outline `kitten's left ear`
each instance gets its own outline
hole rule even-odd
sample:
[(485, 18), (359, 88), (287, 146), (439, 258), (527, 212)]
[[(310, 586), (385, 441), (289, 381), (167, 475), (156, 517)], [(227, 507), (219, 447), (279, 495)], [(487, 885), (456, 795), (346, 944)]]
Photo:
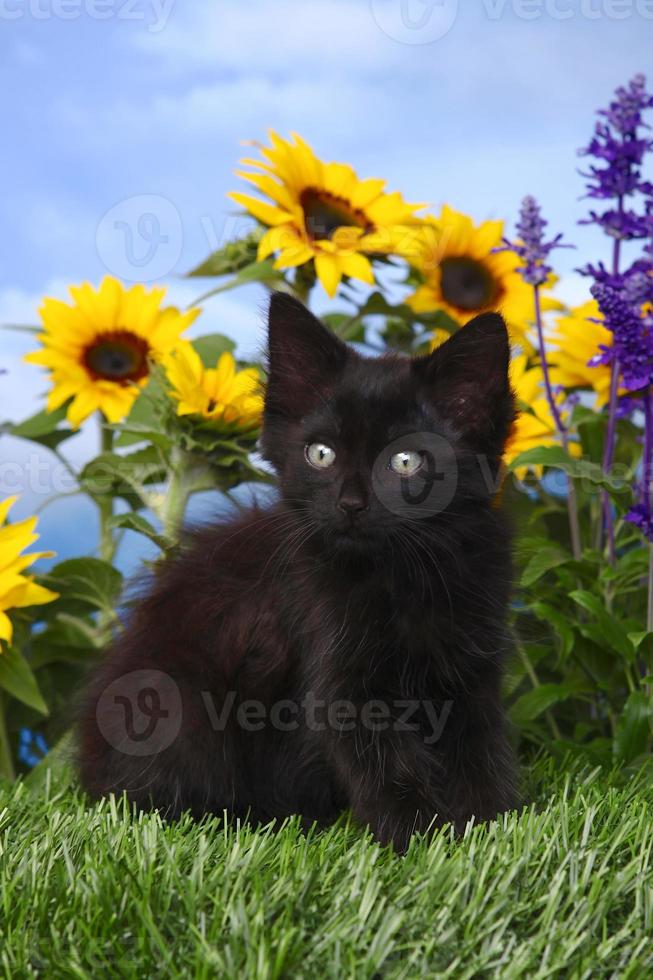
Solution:
[(427, 396), (436, 406), (441, 415), (449, 420), (475, 446), (501, 454), (514, 416), (514, 399), (509, 382), (510, 347), (507, 329), (503, 318), (497, 313), (484, 313), (474, 318), (431, 354), (414, 360), (412, 367), (415, 376), (426, 389)]
[(265, 404), (266, 415), (282, 415), (297, 419), (302, 416), (342, 371), (348, 358), (355, 356), (342, 341), (318, 320), (302, 303), (285, 293), (274, 292), (270, 300), (268, 327), (268, 379)]

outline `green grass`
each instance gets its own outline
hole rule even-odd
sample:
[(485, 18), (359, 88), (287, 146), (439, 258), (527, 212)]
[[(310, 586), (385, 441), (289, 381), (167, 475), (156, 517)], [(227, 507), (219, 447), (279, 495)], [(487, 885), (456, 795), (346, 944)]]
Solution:
[(92, 977), (364, 978), (369, 977), (641, 977), (653, 974), (653, 787), (642, 777), (623, 784), (598, 772), (556, 776), (552, 763), (542, 763), (531, 780), (539, 801), (520, 814), (471, 831), (459, 842), (443, 831), (429, 843), (415, 840), (404, 858), (376, 846), (365, 834), (345, 822), (327, 832), (303, 836), (293, 820), (279, 832), (227, 829), (217, 820), (166, 825), (155, 815), (132, 816), (122, 802), (108, 801), (90, 808), (73, 790), (31, 792), (23, 783), (0, 791), (0, 963), (3, 976)]

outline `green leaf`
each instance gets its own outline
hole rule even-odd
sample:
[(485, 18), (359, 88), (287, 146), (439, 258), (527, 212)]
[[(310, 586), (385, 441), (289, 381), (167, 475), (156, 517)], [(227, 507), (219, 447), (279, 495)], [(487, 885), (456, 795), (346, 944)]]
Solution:
[(572, 556), (563, 549), (553, 545), (543, 548), (532, 555), (522, 574), (521, 581), (522, 586), (527, 587), (537, 581), (547, 572), (554, 568), (571, 560)]
[(11, 695), (23, 703), (47, 716), (49, 711), (40, 691), (38, 684), (30, 666), (24, 657), (17, 649), (11, 647), (0, 652), (0, 686)]
[(340, 313), (330, 313), (321, 316), (322, 321), (338, 336), (342, 339), (349, 342), (364, 342), (365, 338), (365, 327), (358, 316)]
[(43, 631), (33, 634), (30, 647), (30, 663), (36, 671), (47, 665), (58, 663), (76, 664), (89, 662), (101, 647), (103, 642), (101, 632), (91, 620), (61, 612), (55, 620)]
[(567, 472), (572, 467), (573, 461), (569, 455), (559, 446), (549, 446), (545, 447), (535, 447), (519, 454), (509, 465), (509, 469), (515, 469), (522, 466), (529, 465), (538, 465), (551, 466), (563, 469)]
[(134, 403), (126, 420), (113, 428), (116, 434), (114, 447), (124, 447), (143, 442), (149, 442), (166, 451), (173, 445), (173, 441), (167, 433), (164, 420), (165, 409), (169, 408), (170, 400), (165, 390), (163, 377), (155, 368), (148, 383)]
[(122, 590), (123, 578), (120, 572), (107, 562), (93, 557), (85, 557), (66, 560), (56, 565), (44, 579), (49, 587), (55, 587), (61, 594), (64, 599), (74, 599), (82, 602), (97, 610), (113, 612)]
[(653, 664), (653, 632), (645, 631), (633, 632), (628, 633), (628, 638), (632, 644), (637, 654), (646, 658), (649, 662)]
[(574, 632), (573, 627), (565, 614), (550, 604), (545, 602), (535, 602), (530, 607), (537, 618), (551, 626), (561, 641), (561, 652), (563, 657), (567, 657), (572, 652), (574, 641)]
[(225, 352), (233, 353), (236, 345), (234, 341), (224, 335), (218, 334), (211, 334), (197, 338), (192, 341), (192, 345), (201, 358), (204, 367), (209, 368), (215, 368), (220, 355)]
[(592, 487), (602, 487), (618, 497), (631, 492), (632, 472), (624, 469), (620, 476), (605, 474), (601, 465), (585, 458), (575, 458), (566, 453), (561, 446), (544, 446), (530, 449), (520, 454), (511, 461), (508, 466), (510, 470), (529, 465), (539, 465), (561, 469), (573, 478), (581, 480)]
[(635, 654), (639, 662), (643, 661), (649, 671), (653, 670), (653, 633), (644, 631), (638, 632), (628, 633), (628, 638), (632, 644), (635, 650)]
[(510, 717), (514, 724), (520, 726), (532, 721), (555, 704), (566, 700), (574, 694), (578, 693), (578, 686), (570, 683), (557, 684), (547, 683), (534, 688), (521, 696), (512, 706), (509, 711)]
[(20, 423), (3, 425), (1, 429), (8, 434), (42, 444), (52, 449), (76, 433), (69, 427), (59, 428), (59, 424), (65, 419), (67, 408), (65, 404), (53, 412), (41, 411)]
[(593, 622), (579, 622), (578, 628), (583, 635), (591, 639), (600, 646), (608, 650), (617, 651), (631, 661), (635, 658), (635, 650), (628, 634), (628, 629), (613, 616), (608, 613), (599, 597), (585, 590), (575, 590), (570, 593), (570, 598), (593, 617)]
[(404, 303), (393, 305), (388, 300), (382, 293), (377, 290), (369, 295), (361, 307), (360, 306), (356, 315), (356, 319), (360, 319), (367, 316), (381, 316), (399, 318), (405, 321), (412, 322), (419, 318), (409, 305)]
[(585, 590), (575, 590), (570, 595), (573, 601), (589, 612), (597, 618), (599, 618), (605, 613), (605, 608), (600, 598), (594, 594)]
[(145, 488), (149, 485), (163, 482), (167, 475), (167, 466), (160, 450), (153, 446), (148, 446), (122, 456), (116, 453), (102, 453), (85, 466), (80, 475), (80, 484), (86, 492), (95, 497), (111, 494), (121, 496), (131, 501), (135, 495), (141, 499)]
[(66, 408), (63, 406), (51, 412), (44, 410), (40, 411), (34, 415), (20, 423), (16, 423), (13, 427), (13, 434), (29, 438), (49, 433), (53, 431), (66, 416)]
[(242, 269), (253, 264), (256, 259), (261, 233), (257, 230), (241, 239), (227, 243), (226, 245), (210, 254), (202, 263), (187, 274), (188, 277), (217, 277), (236, 273)]
[(162, 533), (158, 532), (150, 522), (146, 518), (139, 514), (132, 512), (112, 516), (107, 523), (110, 528), (122, 528), (140, 533), (152, 541), (163, 551), (170, 547), (171, 543)]
[(120, 432), (114, 443), (115, 448), (123, 448), (143, 443), (148, 442), (164, 452), (170, 451), (174, 444), (174, 440), (166, 433), (147, 424), (126, 421), (121, 427)]
[(614, 753), (617, 760), (621, 762), (628, 762), (647, 751), (653, 729), (653, 701), (644, 691), (635, 691), (629, 695), (618, 721), (614, 742)]
[(274, 267), (273, 260), (267, 259), (260, 262), (254, 262), (238, 271), (236, 275), (221, 285), (213, 288), (196, 299), (194, 305), (200, 303), (213, 296), (235, 288), (239, 286), (256, 282), (281, 285), (286, 284), (286, 280), (281, 272)]
[(38, 334), (42, 332), (43, 328), (42, 326), (38, 326), (19, 324), (4, 323), (0, 325), (1, 329), (16, 332), (21, 332), (31, 334)]

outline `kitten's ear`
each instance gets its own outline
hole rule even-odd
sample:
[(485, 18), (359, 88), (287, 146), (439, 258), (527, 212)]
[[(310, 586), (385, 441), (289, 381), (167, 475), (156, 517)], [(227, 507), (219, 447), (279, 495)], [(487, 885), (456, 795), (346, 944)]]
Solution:
[(413, 361), (413, 372), (425, 388), (429, 399), (434, 403), (442, 416), (448, 419), (474, 446), (501, 453), (514, 417), (514, 398), (509, 381), (510, 344), (504, 319), (498, 313), (484, 313), (471, 320), (431, 354)]
[(280, 414), (298, 418), (305, 413), (320, 395), (342, 371), (348, 358), (355, 355), (299, 301), (285, 293), (274, 292), (270, 301), (268, 325), (268, 376), (265, 405), (267, 414)]

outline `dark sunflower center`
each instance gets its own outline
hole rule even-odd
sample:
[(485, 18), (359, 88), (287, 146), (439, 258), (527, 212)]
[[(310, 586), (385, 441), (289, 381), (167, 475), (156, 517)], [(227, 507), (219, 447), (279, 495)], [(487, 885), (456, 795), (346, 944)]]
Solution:
[(346, 200), (324, 191), (308, 188), (301, 193), (300, 201), (305, 217), (305, 227), (310, 239), (330, 239), (337, 228), (344, 226), (354, 226), (367, 230), (371, 230), (371, 225), (363, 212), (350, 206)]
[(124, 383), (140, 380), (148, 374), (148, 366), (147, 359), (149, 348), (145, 340), (125, 330), (118, 330), (100, 335), (84, 352), (84, 364), (94, 379), (101, 379)]
[(463, 257), (450, 257), (443, 260), (441, 264), (441, 291), (444, 298), (448, 303), (461, 309), (470, 311), (483, 308), (493, 304), (497, 298), (499, 290), (497, 284), (490, 273), (483, 264), (471, 258)]

